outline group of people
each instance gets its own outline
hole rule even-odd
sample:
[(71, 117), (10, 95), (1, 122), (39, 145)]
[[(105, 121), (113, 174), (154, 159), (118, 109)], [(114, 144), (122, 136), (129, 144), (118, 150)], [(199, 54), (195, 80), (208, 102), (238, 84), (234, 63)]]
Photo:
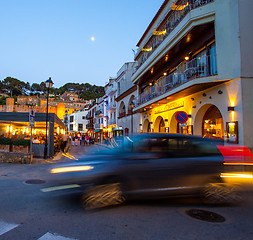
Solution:
[(80, 135), (78, 136), (77, 134), (71, 137), (71, 145), (72, 145), (76, 146), (80, 144), (81, 145), (88, 145), (94, 143), (94, 141), (92, 137), (88, 135)]
[(62, 152), (66, 152), (68, 148), (67, 146), (72, 145), (72, 146), (85, 145), (89, 145), (94, 143), (94, 141), (92, 137), (88, 135), (79, 135), (81, 134), (69, 135), (65, 134), (63, 135), (62, 136), (62, 141), (61, 148)]

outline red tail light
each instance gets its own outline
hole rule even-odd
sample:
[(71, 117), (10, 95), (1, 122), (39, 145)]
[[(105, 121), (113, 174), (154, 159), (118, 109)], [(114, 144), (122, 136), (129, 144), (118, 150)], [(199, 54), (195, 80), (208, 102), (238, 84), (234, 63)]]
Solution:
[(253, 155), (251, 151), (245, 146), (225, 146), (219, 145), (217, 146), (224, 158), (224, 164), (240, 164), (253, 165)]

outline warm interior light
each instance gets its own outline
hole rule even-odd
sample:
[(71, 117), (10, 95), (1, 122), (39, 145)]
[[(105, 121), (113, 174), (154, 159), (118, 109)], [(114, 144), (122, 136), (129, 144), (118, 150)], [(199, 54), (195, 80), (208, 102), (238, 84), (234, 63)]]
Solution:
[(152, 47), (148, 48), (142, 48), (142, 52), (143, 51), (149, 52), (152, 51)]
[(188, 61), (189, 59), (188, 55), (187, 57), (186, 55), (185, 60)]
[(152, 83), (149, 83), (150, 86), (152, 86)]
[(162, 74), (165, 76), (167, 76), (167, 73), (165, 72)]

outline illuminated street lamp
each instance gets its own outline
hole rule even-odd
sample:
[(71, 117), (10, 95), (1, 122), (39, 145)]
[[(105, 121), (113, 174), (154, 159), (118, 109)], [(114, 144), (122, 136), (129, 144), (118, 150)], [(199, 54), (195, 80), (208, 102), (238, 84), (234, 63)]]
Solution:
[(47, 133), (48, 116), (48, 104), (49, 94), (49, 90), (52, 88), (53, 82), (51, 79), (51, 77), (49, 77), (49, 79), (45, 81), (45, 83), (47, 91), (47, 101), (46, 116), (46, 137), (45, 142), (44, 155), (44, 159), (47, 159), (48, 148)]
[(133, 109), (135, 105), (133, 101), (130, 103), (131, 111), (131, 132), (133, 135)]

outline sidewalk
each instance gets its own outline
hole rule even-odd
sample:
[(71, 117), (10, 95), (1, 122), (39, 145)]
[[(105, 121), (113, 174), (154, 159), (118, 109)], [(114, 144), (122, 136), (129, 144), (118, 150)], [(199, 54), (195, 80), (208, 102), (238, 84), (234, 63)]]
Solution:
[(98, 147), (107, 149), (111, 148), (106, 145), (107, 144), (99, 143), (94, 143), (96, 144), (86, 145), (79, 145), (81, 144), (75, 145), (67, 145), (67, 151), (68, 152), (64, 153), (61, 151), (56, 154), (53, 158), (43, 159), (45, 158), (33, 158), (32, 162), (33, 164), (37, 164), (56, 163), (62, 161), (66, 161), (69, 159), (71, 159), (71, 155), (72, 156), (77, 159), (78, 159), (78, 157), (86, 154), (88, 150), (90, 152), (91, 152), (96, 150)]

